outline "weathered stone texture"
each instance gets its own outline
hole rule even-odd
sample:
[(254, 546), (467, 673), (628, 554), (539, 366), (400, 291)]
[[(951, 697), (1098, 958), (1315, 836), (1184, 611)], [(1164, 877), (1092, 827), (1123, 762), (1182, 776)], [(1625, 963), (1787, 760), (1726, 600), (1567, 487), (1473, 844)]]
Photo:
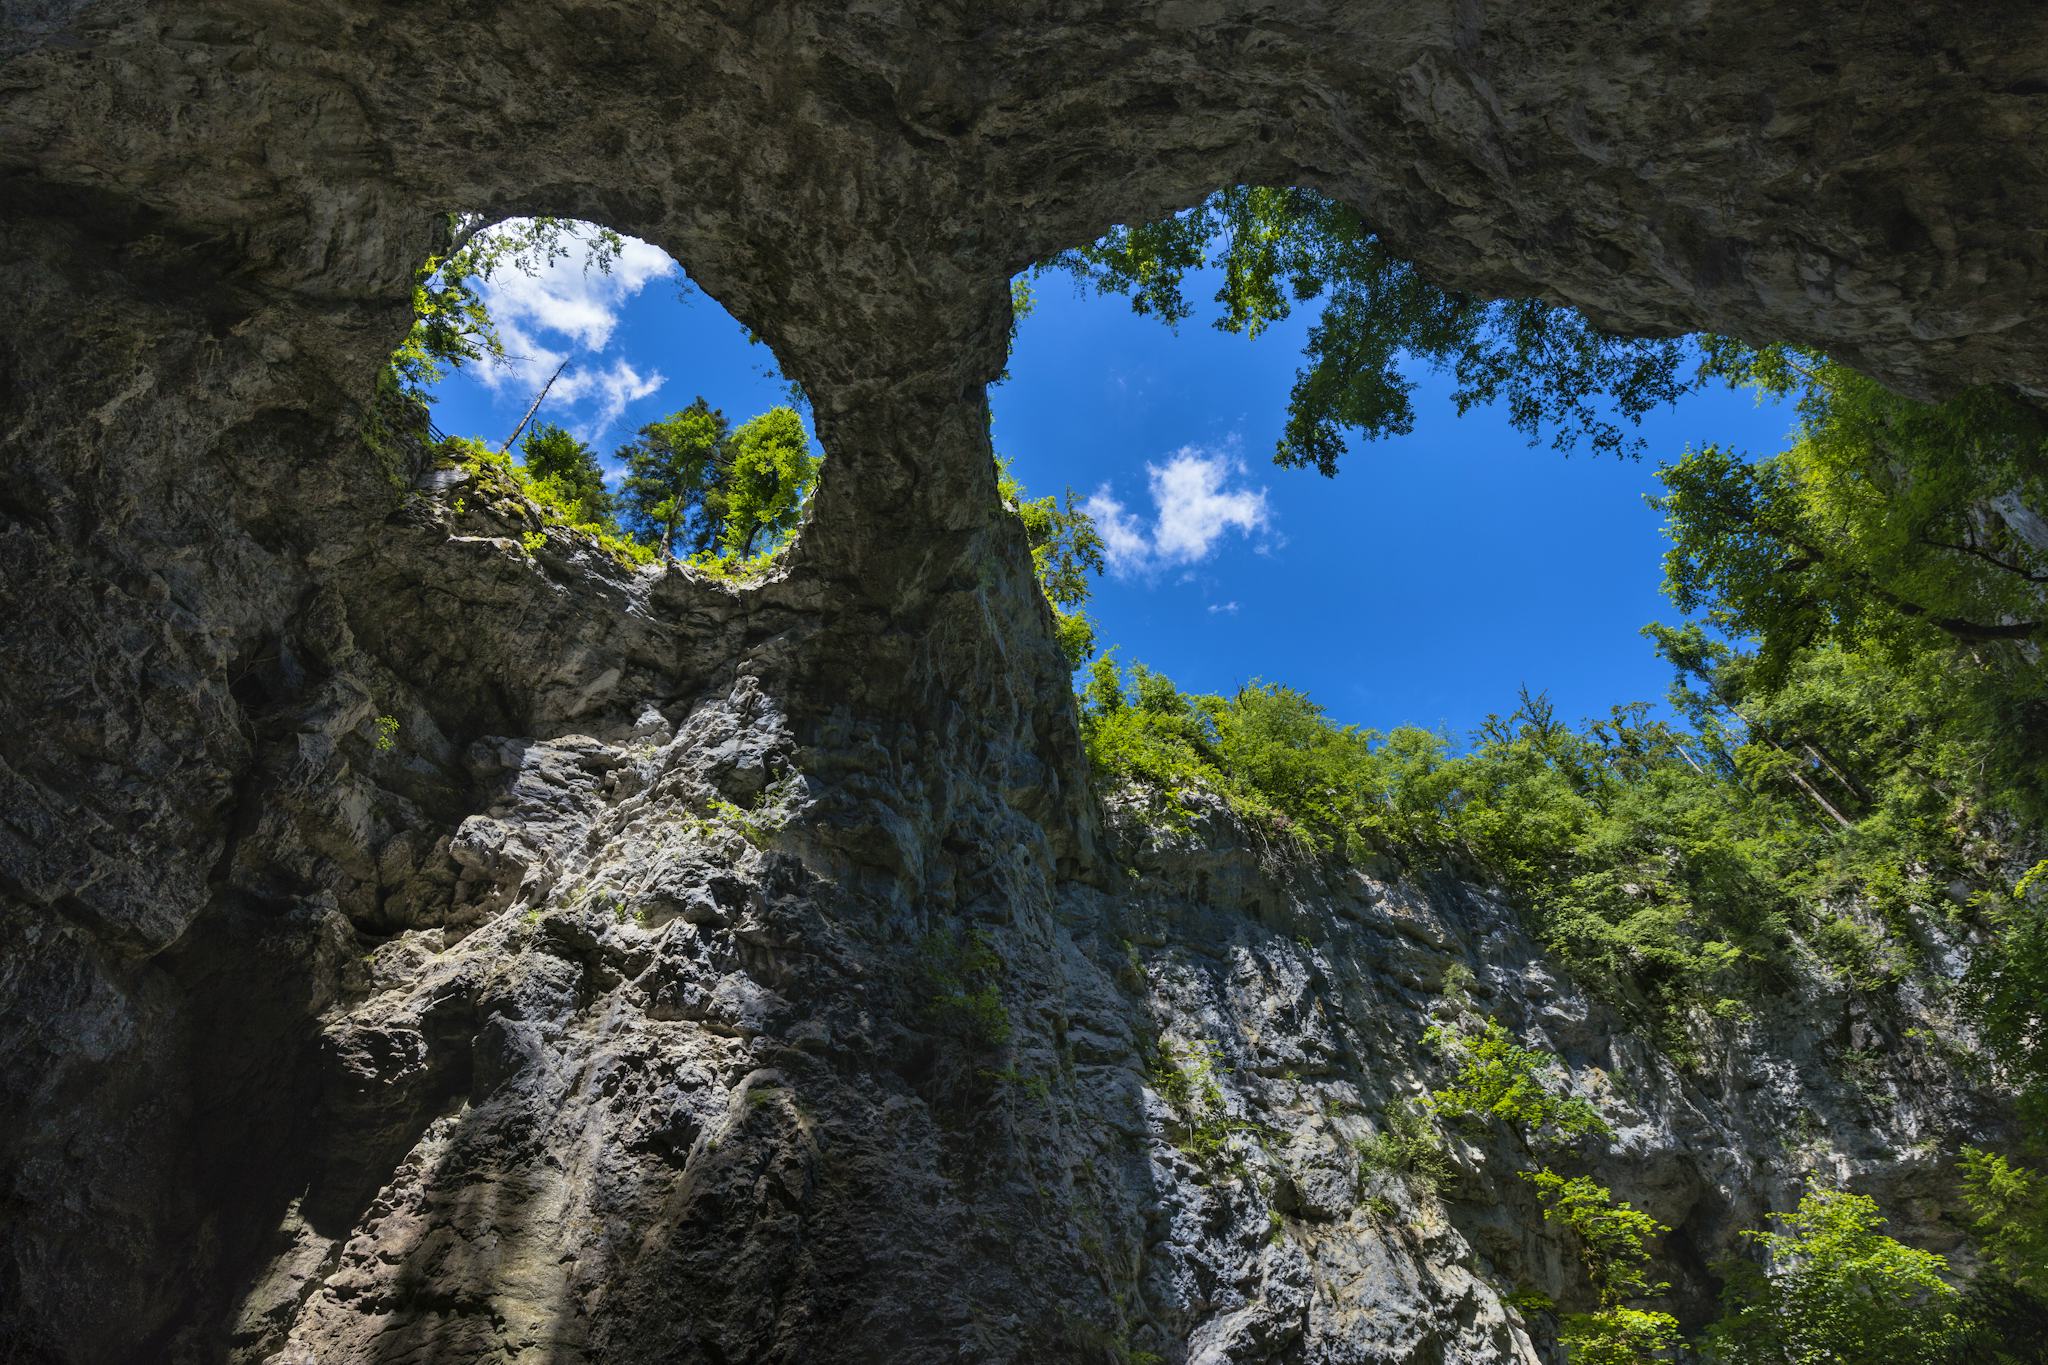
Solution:
[[(1704, 1256), (1799, 1167), (1771, 1145), (1811, 1105), (1850, 1176), (1903, 1197), (1985, 1116), (1893, 1054), (1894, 1113), (1861, 1111), (1806, 1055), (1844, 1001), (1818, 998), (1730, 1050), (1726, 1082), (1681, 1081), (1542, 968), (1501, 907), (1451, 884), (1274, 882), (1224, 827), (1125, 873), (1085, 789), (1065, 682), (1016, 532), (995, 511), (982, 385), (1002, 368), (1009, 273), (1057, 249), (1233, 182), (1307, 183), (1345, 197), (1446, 284), (1564, 299), (1619, 327), (1716, 329), (1820, 344), (1915, 392), (1986, 380), (2047, 393), (2048, 13), (2035, 6), (1427, 4), (175, 3), (0, 4), (0, 451), (0, 1356), (22, 1359), (1130, 1359), (1494, 1360), (1529, 1351), (1497, 1301), (1503, 1276), (1562, 1289), (1565, 1261), (1498, 1160), (1471, 1153), (1467, 1208), (1396, 1204), (1399, 1227), (1344, 1204), (1344, 1147), (1418, 1072), (1416, 1041), (1446, 961), (1473, 960), (1493, 1002), (1645, 1106), (1605, 1161)], [(561, 534), (528, 556), (515, 503), (456, 512), (359, 441), (371, 376), (403, 331), (409, 275), (445, 209), (593, 218), (667, 247), (808, 386), (830, 458), (810, 527), (775, 582), (750, 590), (622, 572)], [(1239, 1183), (1189, 1170), (1144, 1073), (1157, 1032), (1224, 1048), (1232, 1104), (1292, 1135)], [(980, 1057), (934, 1011), (933, 945), (973, 927), (1000, 958), (1012, 1040)], [(749, 840), (720, 802), (782, 820)]]

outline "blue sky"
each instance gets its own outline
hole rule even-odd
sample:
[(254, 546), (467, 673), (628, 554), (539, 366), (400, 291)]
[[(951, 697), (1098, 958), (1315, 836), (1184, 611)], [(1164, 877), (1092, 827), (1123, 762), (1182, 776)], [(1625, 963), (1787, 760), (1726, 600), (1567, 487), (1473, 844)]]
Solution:
[[(1636, 632), (1648, 621), (1676, 617), (1659, 592), (1663, 544), (1658, 513), (1644, 504), (1660, 461), (1710, 441), (1762, 454), (1781, 448), (1793, 415), (1742, 393), (1702, 392), (1645, 420), (1648, 447), (1638, 463), (1532, 447), (1492, 409), (1457, 417), (1444, 378), (1420, 371), (1415, 434), (1355, 447), (1334, 479), (1270, 463), (1311, 314), (1305, 312), (1250, 342), (1193, 319), (1176, 333), (1115, 297), (1080, 297), (1063, 275), (1036, 281), (1037, 307), (1022, 323), (1007, 382), (993, 391), (996, 447), (1032, 493), (1072, 490), (1096, 512), (1115, 553), (1092, 606), (1101, 641), (1168, 674), (1186, 691), (1226, 691), (1257, 677), (1305, 689), (1338, 720), (1380, 728), (1411, 722), (1464, 734), (1490, 711), (1510, 711), (1519, 685), (1549, 692), (1564, 717), (1600, 716), (1614, 702), (1662, 697), (1669, 673)], [(652, 247), (634, 243), (611, 276), (561, 263), (538, 279), (502, 276), (490, 299), (515, 362), (458, 372), (436, 394), (442, 428), (501, 442), (562, 356), (571, 362), (538, 419), (562, 423), (608, 453), (640, 426), (703, 395), (736, 423), (787, 399), (770, 354)], [(1214, 291), (1195, 281), (1191, 299)]]

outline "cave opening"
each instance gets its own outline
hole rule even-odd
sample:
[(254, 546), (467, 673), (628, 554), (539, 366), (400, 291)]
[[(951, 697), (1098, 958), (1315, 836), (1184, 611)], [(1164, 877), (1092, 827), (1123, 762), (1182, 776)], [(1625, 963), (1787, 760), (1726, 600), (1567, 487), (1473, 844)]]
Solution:
[(996, 452), (1025, 489), (1065, 495), (1094, 522), (1104, 561), (1088, 601), (1098, 643), (1206, 692), (1229, 692), (1256, 676), (1303, 688), (1339, 719), (1382, 730), (1414, 724), (1464, 737), (1529, 687), (1569, 717), (1598, 716), (1621, 698), (1660, 698), (1671, 672), (1638, 632), (1673, 611), (1660, 586), (1665, 551), (1659, 472), (1688, 449), (1716, 444), (1766, 457), (1784, 448), (1796, 418), (1791, 401), (1704, 379), (1698, 338), (1607, 339), (1579, 312), (1541, 299), (1488, 301), (1436, 287), (1372, 235), (1351, 211), (1305, 189), (1224, 190), (1164, 220), (1115, 228), (1095, 243), (1042, 260), (1012, 286), (1019, 312), (1008, 368), (990, 395)]
[(659, 246), (596, 223), (568, 218), (453, 215), (442, 246), (415, 271), (411, 327), (377, 379), (376, 427), (415, 431), (439, 474), (427, 480), (447, 502), (453, 534), (505, 536), (504, 511), (518, 505), (516, 538), (530, 556), (554, 539), (586, 546), (628, 570), (667, 565), (740, 587), (759, 581), (779, 565), (807, 519), (823, 458), (803, 388), (783, 374), (768, 346), (715, 301)]

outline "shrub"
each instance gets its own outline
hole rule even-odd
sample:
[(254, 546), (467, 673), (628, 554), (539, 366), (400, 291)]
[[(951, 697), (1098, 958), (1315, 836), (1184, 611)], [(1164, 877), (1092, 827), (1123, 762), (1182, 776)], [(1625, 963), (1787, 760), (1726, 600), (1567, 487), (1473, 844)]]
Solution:
[(1677, 1321), (1668, 1314), (1613, 1305), (1587, 1314), (1566, 1315), (1559, 1324), (1558, 1340), (1570, 1365), (1646, 1365), (1677, 1344), (1680, 1335)]
[(1593, 1106), (1582, 1099), (1560, 1093), (1545, 1077), (1561, 1067), (1555, 1055), (1519, 1044), (1500, 1021), (1489, 1018), (1476, 1038), (1442, 1025), (1432, 1026), (1423, 1037), (1459, 1069), (1451, 1084), (1430, 1094), (1427, 1102), (1438, 1114), (1476, 1124), (1498, 1118), (1529, 1141), (1569, 1140), (1587, 1136), (1611, 1137), (1612, 1131)]
[[(483, 489), (498, 488), (526, 499), (536, 507), (546, 525), (563, 527), (589, 537), (603, 553), (625, 566), (636, 567), (654, 563), (654, 551), (621, 530), (609, 515), (589, 516), (592, 503), (587, 495), (552, 478), (531, 478), (505, 454), (492, 450), (486, 443), (463, 437), (448, 437), (435, 448), (440, 457), (469, 471)], [(524, 532), (521, 542), (531, 556), (546, 539), (542, 532)], [(458, 513), (467, 501), (458, 499)]]
[(1615, 1203), (1609, 1191), (1586, 1176), (1566, 1178), (1547, 1168), (1520, 1174), (1536, 1186), (1546, 1221), (1560, 1223), (1572, 1233), (1579, 1244), (1582, 1262), (1603, 1306), (1611, 1306), (1630, 1298), (1653, 1297), (1670, 1287), (1647, 1280), (1649, 1253), (1644, 1243), (1671, 1231), (1649, 1215), (1633, 1209), (1627, 1202)]
[(1395, 1105), (1386, 1110), (1384, 1127), (1372, 1136), (1358, 1139), (1354, 1145), (1359, 1158), (1358, 1178), (1362, 1189), (1381, 1173), (1403, 1177), (1418, 1193), (1434, 1194), (1453, 1179), (1455, 1173), (1437, 1131), (1425, 1113), (1409, 1105)]
[(1723, 1317), (1709, 1328), (1705, 1342), (1711, 1358), (1726, 1365), (1804, 1365), (1826, 1361), (1882, 1362), (1886, 1365), (1938, 1365), (1959, 1336), (1958, 1293), (1943, 1277), (1949, 1266), (1941, 1256), (1907, 1247), (1878, 1231), (1884, 1224), (1871, 1198), (1840, 1191), (1816, 1191), (1803, 1197), (1795, 1212), (1770, 1215), (1778, 1230), (1751, 1230), (1742, 1234), (1762, 1251), (1767, 1264), (1739, 1260), (1724, 1267)]
[(1235, 1165), (1232, 1135), (1251, 1126), (1230, 1115), (1217, 1075), (1222, 1065), (1220, 1049), (1212, 1040), (1200, 1040), (1180, 1048), (1162, 1038), (1158, 1044), (1150, 1074), (1153, 1087), (1174, 1114), (1174, 1145), (1198, 1165), (1209, 1170)]
[(2033, 1295), (2048, 1297), (2048, 1174), (2013, 1163), (2008, 1157), (1965, 1147), (1960, 1164), (1964, 1198), (1973, 1218), (1973, 1227), (1988, 1259), (2015, 1285)]
[(1625, 1202), (1616, 1203), (1608, 1190), (1587, 1177), (1564, 1178), (1548, 1168), (1521, 1174), (1536, 1186), (1546, 1221), (1560, 1223), (1572, 1233), (1579, 1247), (1582, 1264), (1600, 1302), (1596, 1312), (1566, 1315), (1559, 1323), (1558, 1338), (1571, 1365), (1641, 1365), (1678, 1341), (1678, 1324), (1669, 1314), (1626, 1306), (1625, 1300), (1653, 1297), (1668, 1290), (1668, 1284), (1648, 1280), (1650, 1254), (1645, 1243), (1671, 1230)]
[(976, 929), (960, 934), (949, 926), (926, 935), (918, 947), (917, 975), (924, 997), (921, 1012), (934, 1030), (956, 1040), (971, 1053), (990, 1053), (1001, 1049), (1011, 1038), (1012, 1026), (1000, 989), (1005, 964), (985, 935)]

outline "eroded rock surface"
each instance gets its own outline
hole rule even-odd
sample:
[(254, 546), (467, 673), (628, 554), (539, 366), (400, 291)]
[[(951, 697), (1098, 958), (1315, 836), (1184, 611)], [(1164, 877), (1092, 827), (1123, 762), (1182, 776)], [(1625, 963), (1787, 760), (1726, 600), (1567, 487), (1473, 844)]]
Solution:
[[(725, 694), (626, 736), (489, 744), (497, 794), (456, 836), (485, 908), (469, 933), (415, 928), (346, 967), (338, 1001), (321, 1019), (322, 1105), (305, 1139), (321, 1153), (228, 1329), (231, 1360), (1093, 1359), (1538, 1362), (1549, 1337), (1502, 1302), (1516, 1288), (1587, 1307), (1574, 1251), (1549, 1231), (1519, 1173), (1538, 1159), (1506, 1134), (1452, 1142), (1453, 1178), (1442, 1191), (1360, 1161), (1359, 1146), (1440, 1075), (1421, 1034), (1433, 1023), (1496, 1017), (1567, 1059), (1572, 1087), (1608, 1115), (1616, 1136), (1568, 1158), (1674, 1227), (1664, 1257), (1693, 1316), (1712, 1301), (1704, 1268), (1818, 1168), (1882, 1197), (1908, 1236), (1950, 1246), (1937, 1214), (1953, 1144), (1998, 1118), (1909, 1027), (1952, 1035), (1953, 1022), (1927, 1006), (1877, 1014), (1819, 974), (1685, 1074), (1546, 966), (1510, 908), (1469, 887), (1259, 857), (1248, 834), (1218, 809), (1177, 837), (1118, 813), (1120, 866), (1097, 887), (1062, 878), (1027, 822), (923, 869), (916, 897), (872, 853), (957, 845), (957, 835), (914, 819), (913, 775), (878, 767), (823, 783), (772, 697), (744, 676)], [(1837, 1050), (1852, 1044), (1876, 1059), (1847, 1080)]]
[[(10, 288), (0, 355), (0, 1219), (0, 1336), (21, 1360), (1135, 1358), (1496, 1360), (1526, 1350), (1497, 1293), (1512, 1277), (1558, 1286), (1565, 1262), (1498, 1159), (1467, 1160), (1478, 1206), (1344, 1205), (1343, 1146), (1414, 1081), (1443, 963), (1466, 958), (1498, 1008), (1638, 1097), (1613, 1167), (1705, 1257), (1796, 1168), (1769, 1147), (1810, 1106), (1860, 1181), (1907, 1195), (1976, 1117), (1972, 1097), (1915, 1082), (1880, 1122), (1807, 1061), (1845, 1006), (1818, 999), (1732, 1051), (1725, 1081), (1676, 1079), (1541, 967), (1502, 909), (1457, 886), (1281, 884), (1225, 830), (1127, 867), (1085, 793), (1064, 675), (1016, 533), (995, 509), (982, 385), (1002, 367), (1009, 273), (1040, 256), (1237, 181), (1309, 184), (1345, 197), (1446, 284), (1551, 295), (1617, 325), (1812, 341), (1918, 392), (1989, 380), (2043, 394), (2048, 14), (2030, 7), (1441, 5), (218, 4), (9, 0), (0, 32), (0, 256)], [(590, 217), (667, 247), (808, 386), (830, 458), (809, 529), (774, 582), (749, 590), (623, 571), (508, 505), (456, 510), (405, 449), (362, 442), (370, 379), (405, 328), (409, 277), (449, 209)], [(1189, 1169), (1146, 1071), (1156, 1036), (1221, 1048), (1230, 1103), (1293, 1136), (1236, 1178)], [(1012, 1034), (997, 1046), (945, 981), (993, 955)]]

